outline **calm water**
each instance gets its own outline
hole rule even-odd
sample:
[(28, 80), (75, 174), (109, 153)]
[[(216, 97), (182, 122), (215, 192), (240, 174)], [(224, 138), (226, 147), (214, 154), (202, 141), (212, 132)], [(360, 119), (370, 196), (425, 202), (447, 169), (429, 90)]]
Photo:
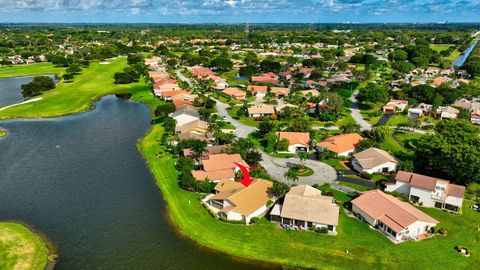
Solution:
[[(20, 77), (4, 78), (0, 79), (0, 107), (24, 101), (24, 99), (21, 93), (21, 85), (31, 82), (33, 80), (33, 76), (28, 76), (24, 77)], [(48, 76), (57, 81), (59, 80), (52, 74), (48, 74), (43, 76)]]
[(200, 250), (188, 241), (177, 236), (167, 221), (165, 205), (141, 155), (137, 152), (135, 144), (149, 129), (149, 116), (146, 106), (109, 96), (101, 100), (94, 111), (50, 120), (16, 120), (0, 122), (0, 127), (8, 129), (9, 135), (0, 141), (0, 219), (22, 221), (45, 233), (57, 248), (59, 258), (56, 268), (69, 270), (80, 269), (127, 269), (131, 270), (162, 269), (262, 269), (258, 267), (234, 261), (230, 257)]
[(451, 69), (453, 70), (458, 67), (460, 67), (464, 64), (468, 57), (471, 53), (475, 47), (478, 42), (478, 40), (475, 40), (472, 45), (468, 48), (456, 59), (454, 61), (452, 64)]

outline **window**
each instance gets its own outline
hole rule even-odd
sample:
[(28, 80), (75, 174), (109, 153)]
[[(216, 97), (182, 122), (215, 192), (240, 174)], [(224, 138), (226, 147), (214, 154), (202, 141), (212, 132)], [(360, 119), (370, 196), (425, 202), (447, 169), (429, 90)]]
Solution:
[(334, 230), (334, 226), (330, 225), (327, 226), (328, 230), (329, 231), (333, 231)]
[(382, 167), (382, 172), (388, 172), (389, 170), (389, 168), (388, 167), (384, 167), (383, 169)]
[(419, 197), (417, 196), (412, 195), (411, 194), (410, 199), (413, 203), (418, 203), (419, 201)]
[(437, 208), (442, 209), (443, 207), (443, 203), (439, 202), (435, 202), (434, 207)]

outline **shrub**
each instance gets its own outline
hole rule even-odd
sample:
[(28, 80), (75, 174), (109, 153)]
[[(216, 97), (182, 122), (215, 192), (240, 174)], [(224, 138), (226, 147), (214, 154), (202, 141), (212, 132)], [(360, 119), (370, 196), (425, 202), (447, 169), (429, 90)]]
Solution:
[(372, 175), (366, 172), (363, 172), (358, 175), (363, 178), (368, 180), (372, 179)]
[(231, 220), (220, 217), (219, 220), (225, 223), (236, 224), (246, 225), (246, 224), (245, 220)]
[(250, 220), (252, 224), (259, 223), (260, 219), (257, 217), (252, 217), (254, 218), (250, 218), (252, 219)]
[(328, 232), (328, 231), (327, 227), (316, 227), (315, 232), (323, 234), (327, 234)]

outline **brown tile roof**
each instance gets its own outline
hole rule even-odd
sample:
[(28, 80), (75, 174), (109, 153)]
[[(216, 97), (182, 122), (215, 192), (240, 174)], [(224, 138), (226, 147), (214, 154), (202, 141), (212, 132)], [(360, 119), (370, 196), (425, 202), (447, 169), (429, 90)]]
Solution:
[[(208, 159), (209, 157), (209, 155), (213, 155), (223, 153), (229, 148), (229, 145), (218, 145), (214, 146), (209, 146), (206, 148), (206, 152), (203, 156), (202, 154), (202, 159)], [(183, 155), (186, 157), (191, 157), (192, 155), (192, 153), (190, 149), (184, 149), (183, 151)]]
[(226, 180), (231, 179), (235, 177), (235, 172), (231, 169), (224, 169), (222, 170), (218, 170), (206, 172), (206, 171), (199, 170), (193, 171), (191, 172), (193, 177), (198, 181), (202, 181), (206, 179), (213, 181), (214, 180)]
[(358, 162), (362, 167), (364, 169), (370, 169), (388, 162), (398, 163), (398, 160), (393, 156), (384, 150), (373, 147), (371, 147), (361, 152), (354, 154), (353, 155), (353, 156)]
[(310, 141), (310, 134), (307, 132), (304, 133), (300, 132), (277, 132), (277, 136), (278, 135), (280, 139), (286, 139), (289, 141), (290, 145), (299, 144), (306, 146), (308, 146)]
[(241, 157), (239, 154), (218, 154), (214, 155), (210, 155), (208, 160), (204, 160), (202, 163), (205, 171), (211, 171), (225, 169), (233, 169), (237, 166), (233, 163), (238, 163), (243, 165), (247, 167), (248, 168), (249, 166)]
[(248, 216), (252, 214), (263, 206), (267, 204), (268, 201), (274, 198), (274, 196), (270, 191), (273, 185), (273, 182), (268, 181), (261, 179), (256, 179), (247, 187), (241, 187), (239, 186), (232, 189), (221, 192), (213, 196), (210, 200), (227, 200), (233, 204), (231, 208), (227, 209), (225, 208), (221, 210), (225, 212), (230, 211), (238, 213), (242, 215)]
[(301, 186), (292, 187), (286, 195), (281, 211), (281, 217), (324, 224), (336, 226), (338, 225), (339, 211), (339, 207), (333, 203), (333, 197), (323, 196), (320, 191), (308, 185), (299, 185)]
[(268, 87), (266, 86), (250, 85), (248, 87), (247, 85), (247, 90), (252, 91), (254, 93), (266, 93), (268, 89)]
[(285, 95), (285, 96), (289, 94), (290, 90), (289, 88), (283, 87), (272, 87), (270, 92), (276, 95)]
[(367, 192), (352, 201), (352, 204), (364, 212), (373, 219), (377, 219), (383, 222), (393, 230), (397, 232), (402, 231), (416, 221), (420, 221), (428, 223), (437, 223), (439, 222), (413, 206), (405, 202), (403, 202), (390, 195), (388, 195), (379, 190), (372, 190)]
[(463, 198), (465, 191), (465, 187), (463, 186), (458, 185), (454, 184), (448, 184), (447, 189), (447, 195), (459, 198)]
[(227, 180), (223, 180), (218, 183), (217, 184), (214, 188), (217, 192), (223, 192), (229, 190), (236, 190), (243, 189), (245, 186), (239, 182), (235, 181)]
[(246, 97), (246, 92), (241, 90), (237, 88), (228, 88), (224, 90), (221, 92), (229, 96), (233, 97), (237, 99), (242, 99)]
[(275, 109), (273, 105), (264, 104), (261, 104), (257, 105), (252, 105), (252, 106), (248, 108), (248, 113), (251, 114), (275, 114)]
[(363, 140), (363, 137), (356, 133), (351, 133), (347, 134), (343, 134), (331, 137), (326, 139), (322, 142), (318, 143), (317, 146), (323, 147), (328, 149), (329, 150), (338, 154), (339, 153), (345, 152), (354, 149), (359, 142)]

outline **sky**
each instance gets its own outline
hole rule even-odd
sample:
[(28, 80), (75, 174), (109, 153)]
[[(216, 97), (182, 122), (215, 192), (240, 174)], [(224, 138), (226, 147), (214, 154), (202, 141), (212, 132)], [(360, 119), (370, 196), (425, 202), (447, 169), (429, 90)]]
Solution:
[(133, 23), (244, 23), (248, 21), (252, 23), (329, 23), (344, 22), (367, 23), (434, 22), (480, 22), (480, 0), (91, 0), (90, 0), (0, 0), (0, 22), (52, 22), (75, 23), (118, 23), (122, 22)]

